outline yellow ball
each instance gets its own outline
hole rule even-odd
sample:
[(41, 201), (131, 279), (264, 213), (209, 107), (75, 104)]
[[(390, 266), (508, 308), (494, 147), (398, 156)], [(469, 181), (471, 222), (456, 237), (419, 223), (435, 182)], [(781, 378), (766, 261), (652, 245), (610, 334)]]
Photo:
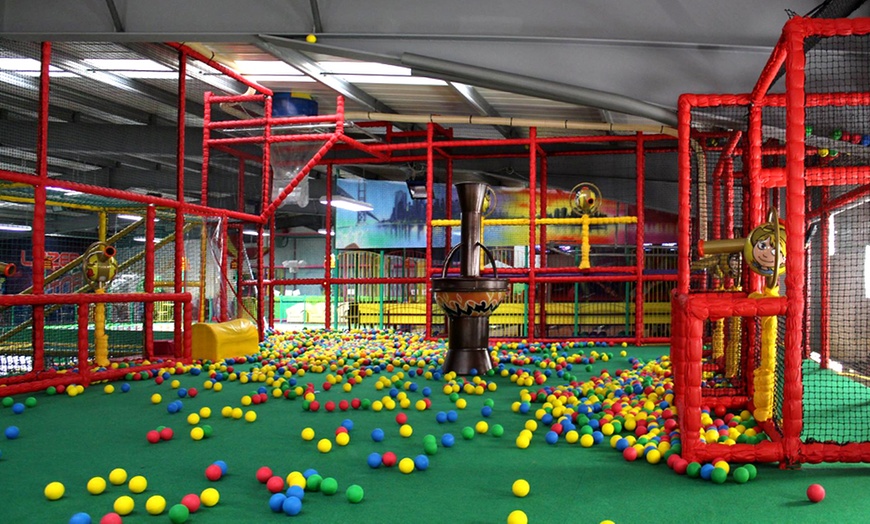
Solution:
[(122, 468), (115, 468), (110, 472), (109, 477), (109, 482), (115, 485), (120, 485), (124, 484), (127, 480), (128, 475), (126, 471)]
[(78, 389), (74, 386), (69, 386), (66, 391), (69, 397), (74, 397), (78, 395)]
[(46, 498), (51, 501), (57, 500), (63, 497), (65, 492), (65, 488), (63, 484), (59, 482), (55, 481), (48, 483), (44, 489), (44, 494)]
[(536, 431), (536, 430), (538, 426), (537, 422), (535, 420), (529, 419), (531, 420), (527, 420), (524, 427), (528, 430), (532, 432)]
[(400, 427), (399, 432), (401, 436), (406, 438), (410, 437), (413, 433), (413, 427), (408, 424), (402, 424)]
[(221, 410), (222, 417), (229, 418), (232, 416), (233, 408), (229, 406), (224, 406)]
[(337, 444), (340, 446), (346, 446), (350, 441), (350, 437), (348, 433), (340, 433), (338, 434), (337, 434), (335, 439)]
[(730, 466), (726, 461), (722, 460), (721, 460), (714, 463), (714, 467), (717, 467), (725, 470), (727, 474), (729, 471), (730, 473)]
[(244, 417), (247, 422), (251, 423), (257, 420), (257, 414), (254, 410), (250, 410), (245, 413)]
[(307, 480), (302, 472), (296, 471), (292, 471), (286, 478), (287, 486), (298, 486), (304, 488), (307, 486)]
[(237, 407), (232, 409), (232, 418), (236, 420), (241, 419), (243, 416), (243, 410), (239, 407)]
[(467, 401), (463, 398), (461, 398), (457, 400), (455, 404), (458, 409), (465, 409), (467, 405)]
[(147, 481), (145, 477), (140, 475), (138, 475), (131, 478), (128, 484), (128, 488), (132, 493), (137, 494), (144, 492), (147, 488)]
[(576, 430), (569, 430), (565, 435), (566, 442), (570, 444), (573, 444), (579, 441), (580, 435)]
[(151, 515), (159, 515), (165, 510), (166, 504), (165, 498), (159, 495), (153, 495), (147, 499), (145, 507), (147, 512)]
[(211, 409), (208, 407), (202, 407), (199, 412), (200, 417), (203, 418), (209, 418), (211, 415)]
[(93, 477), (88, 481), (87, 485), (87, 489), (90, 494), (95, 495), (101, 494), (105, 490), (107, 485), (106, 480), (101, 477)]
[(252, 404), (252, 399), (253, 398), (248, 395), (246, 395), (241, 398), (241, 404), (244, 406), (248, 406)]
[(151, 396), (151, 403), (154, 404), (159, 404), (162, 400), (162, 396), (158, 393), (156, 393)]
[(520, 449), (525, 449), (529, 447), (530, 443), (530, 439), (524, 436), (519, 436), (516, 440), (516, 446)]
[(415, 464), (413, 459), (406, 457), (399, 460), (399, 470), (405, 474), (409, 474), (413, 472), (415, 468)]
[(651, 464), (657, 464), (661, 461), (662, 455), (657, 449), (653, 448), (653, 449), (648, 450), (645, 456), (647, 462)]
[(422, 400), (417, 400), (415, 404), (415, 408), (419, 411), (424, 411), (428, 408), (425, 401), (421, 399)]
[(203, 506), (210, 507), (215, 506), (219, 502), (220, 496), (218, 490), (210, 487), (202, 491), (200, 495), (200, 499)]
[(308, 427), (302, 430), (301, 435), (302, 439), (306, 441), (310, 441), (314, 439), (315, 437), (315, 432), (312, 428)]
[(513, 483), (512, 488), (512, 492), (515, 496), (520, 497), (525, 497), (529, 494), (530, 490), (530, 486), (528, 482), (524, 479), (518, 479)]
[(176, 379), (174, 380), (172, 380), (170, 384), (171, 388), (176, 389), (178, 389), (180, 386), (180, 381)]
[(122, 516), (126, 516), (132, 512), (135, 506), (134, 499), (128, 495), (124, 495), (119, 497), (114, 501), (113, 508), (115, 512)]
[(594, 445), (594, 437), (590, 434), (585, 434), (581, 436), (579, 441), (581, 446), (585, 448), (588, 448)]
[(221, 382), (216, 382), (218, 383), (215, 383), (212, 389), (214, 390), (212, 391), (218, 392), (222, 391), (223, 385)]
[(114, 386), (110, 384), (109, 384), (104, 387), (104, 392), (107, 394), (112, 394), (114, 391)]
[(187, 420), (188, 424), (193, 425), (197, 425), (200, 421), (200, 417), (197, 413), (192, 413), (188, 415)]
[(193, 440), (198, 441), (202, 440), (204, 437), (204, 430), (200, 427), (193, 427), (190, 432), (190, 436)]
[(305, 37), (305, 41), (312, 44), (317, 42), (317, 38), (316, 35), (312, 34), (309, 34)]
[(489, 427), (487, 422), (485, 421), (478, 421), (475, 426), (475, 431), (480, 434), (484, 434), (488, 432)]
[(528, 524), (528, 518), (526, 514), (521, 510), (513, 510), (508, 516), (507, 520), (507, 524)]
[(317, 449), (322, 453), (328, 453), (332, 448), (332, 442), (328, 439), (325, 438), (318, 441), (317, 445)]

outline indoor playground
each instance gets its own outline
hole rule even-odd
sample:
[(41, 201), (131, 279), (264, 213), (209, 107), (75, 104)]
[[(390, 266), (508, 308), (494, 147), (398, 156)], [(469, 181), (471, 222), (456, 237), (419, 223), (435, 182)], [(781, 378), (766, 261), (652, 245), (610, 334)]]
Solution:
[[(455, 128), (494, 124), (448, 115), (406, 115), (360, 110), (343, 94), (315, 97), (270, 89), (186, 43), (172, 42), (149, 48), (175, 75), (139, 88), (163, 99), (162, 109), (131, 133), (106, 134), (98, 146), (105, 164), (86, 169), (67, 124), (134, 123), (141, 115), (78, 114), (77, 91), (112, 101), (139, 95), (96, 74), (65, 75), (90, 44), (71, 41), (7, 43), (38, 63), (38, 72), (12, 87), (34, 93), (23, 125), (0, 126), (4, 162), (0, 166), (0, 500), (0, 521), (92, 523), (326, 522), (597, 523), (734, 520), (761, 522), (862, 522), (870, 512), (868, 468), (870, 461), (870, 96), (867, 89), (870, 19), (794, 17), (786, 25), (750, 93), (681, 95), (674, 126), (514, 118), (506, 136), (455, 137)], [(580, 167), (572, 185), (551, 184), (551, 170), (581, 161), (597, 165), (618, 183), (585, 180)], [(318, 231), (286, 224), (280, 210), (312, 203), (325, 211)], [(661, 208), (653, 174), (666, 165), (679, 177), (675, 211)], [(467, 167), (479, 159), (522, 167), (526, 178), (507, 168), (495, 177)]]

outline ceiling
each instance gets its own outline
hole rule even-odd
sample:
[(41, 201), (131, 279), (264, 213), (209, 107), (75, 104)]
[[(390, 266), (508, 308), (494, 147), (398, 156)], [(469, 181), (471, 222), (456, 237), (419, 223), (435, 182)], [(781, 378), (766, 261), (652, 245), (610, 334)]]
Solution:
[[(56, 176), (123, 189), (161, 193), (172, 179), (174, 134), (165, 132), (174, 119), (174, 81), (138, 78), (133, 73), (92, 61), (103, 58), (147, 58), (172, 70), (174, 51), (161, 42), (181, 42), (273, 90), (313, 95), (322, 113), (334, 111), (336, 94), (345, 96), (348, 111), (406, 114), (465, 115), (597, 123), (604, 127), (594, 134), (618, 134), (676, 124), (676, 104), (681, 93), (743, 93), (751, 90), (787, 20), (794, 14), (833, 17), (870, 15), (864, 1), (820, 1), (759, 2), (755, 0), (638, 2), (634, 0), (510, 2), (491, 0), (388, 1), (312, 0), (148, 0), (68, 0), (64, 1), (0, 0), (0, 58), (39, 58), (37, 41), (55, 41), (52, 64), (61, 72), (97, 79), (103, 89), (77, 87), (75, 79), (59, 80), (52, 121), (53, 130), (69, 142), (65, 153), (49, 157), (49, 170)], [(32, 168), (34, 145), (15, 140), (33, 121), (35, 80), (20, 71), (0, 71), (0, 168)], [(616, 196), (634, 172), (620, 174), (613, 163), (578, 158), (574, 163), (553, 163), (549, 176), (551, 186), (570, 188), (580, 181), (595, 181), (606, 194)], [(648, 166), (648, 202), (661, 209), (675, 209), (676, 162), (673, 156)], [(522, 184), (528, 167), (519, 162), (492, 159), (463, 165), (461, 170), (480, 174), (493, 184)], [(203, 91), (242, 93), (241, 83), (214, 78), (203, 72), (188, 93), (188, 125), (200, 126)], [(317, 198), (324, 188), (315, 179), (307, 208), (281, 207), (285, 225), (317, 225), (323, 212)], [(452, 125), (459, 138), (527, 137), (528, 128), (506, 125)], [(372, 166), (347, 172), (368, 178), (406, 179), (417, 166)], [(49, 229), (64, 232), (93, 227), (88, 216), (49, 216)], [(191, 178), (199, 167), (194, 133), (190, 138), (187, 159)], [(540, 127), (540, 136), (589, 134), (594, 132)], [(373, 74), (374, 63), (403, 68), (403, 76)], [(369, 64), (361, 71), (347, 72), (352, 62)], [(125, 149), (127, 134), (138, 147)], [(414, 124), (394, 124), (409, 129)]]

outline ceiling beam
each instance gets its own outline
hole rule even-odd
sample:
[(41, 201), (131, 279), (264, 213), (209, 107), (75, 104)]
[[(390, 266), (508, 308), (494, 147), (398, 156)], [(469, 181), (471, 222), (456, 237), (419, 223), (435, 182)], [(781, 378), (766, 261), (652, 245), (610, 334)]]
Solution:
[[(248, 86), (239, 81), (222, 74), (216, 74), (215, 70), (197, 60), (190, 59), (187, 64), (186, 70), (188, 77), (195, 79), (227, 94), (242, 94), (247, 91)], [(125, 43), (122, 46), (144, 57), (176, 71), (179, 69), (179, 52), (163, 44), (143, 43)]]
[(318, 0), (310, 0), (310, 5), (312, 14), (313, 28), (313, 33), (322, 33), (324, 30), (319, 8)]
[[(482, 116), (497, 117), (501, 117), (500, 113), (472, 86), (458, 82), (447, 82), (467, 103), (473, 107), (476, 112)], [(494, 127), (504, 138), (511, 138), (514, 134), (509, 126), (495, 125)]]

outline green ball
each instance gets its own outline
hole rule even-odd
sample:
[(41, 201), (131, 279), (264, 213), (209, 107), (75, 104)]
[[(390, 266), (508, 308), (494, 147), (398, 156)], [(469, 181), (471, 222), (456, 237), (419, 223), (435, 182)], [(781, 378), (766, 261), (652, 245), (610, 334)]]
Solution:
[(449, 400), (454, 403), (460, 398), (458, 393), (454, 392), (449, 395)]
[(504, 430), (503, 426), (499, 424), (494, 424), (490, 430), (491, 434), (496, 437), (500, 437), (504, 434)]
[(437, 443), (435, 442), (425, 442), (424, 445), (424, 452), (428, 455), (433, 455), (437, 453), (438, 447)]
[(306, 485), (305, 489), (308, 491), (316, 491), (320, 490), (323, 479), (322, 475), (316, 474), (311, 474), (306, 480)]
[(321, 481), (320, 486), (320, 491), (326, 495), (330, 496), (335, 494), (338, 489), (338, 484), (337, 480), (332, 477), (326, 477)]
[(697, 462), (691, 462), (687, 467), (686, 472), (687, 476), (691, 478), (698, 478), (700, 474), (701, 464)]
[(727, 479), (728, 472), (723, 468), (715, 467), (711, 474), (711, 479), (713, 483), (718, 484), (723, 484)]
[(34, 397), (28, 397), (25, 401), (24, 403), (26, 407), (31, 408), (36, 406), (37, 404), (37, 399)]
[(490, 408), (494, 407), (495, 402), (494, 401), (493, 399), (489, 398), (488, 398), (484, 401), (484, 405), (490, 407)]
[(5, 407), (9, 407), (13, 405), (14, 401), (13, 397), (7, 396), (2, 399), (2, 406)]
[(206, 438), (210, 438), (213, 434), (213, 429), (210, 425), (206, 424), (202, 426), (202, 427), (205, 439)]
[(172, 506), (169, 511), (168, 514), (170, 521), (174, 524), (182, 524), (187, 521), (190, 515), (189, 509), (183, 504), (179, 503)]
[(755, 479), (757, 475), (757, 471), (756, 467), (752, 464), (747, 464), (743, 466), (749, 473), (749, 480), (753, 480)]
[(55, 387), (53, 386), (48, 386), (50, 387), (46, 388), (46, 394), (50, 396), (53, 395), (55, 395), (57, 391)]
[(366, 410), (370, 409), (371, 405), (371, 400), (367, 398), (364, 398), (361, 402), (361, 409)]
[(429, 442), (436, 443), (437, 445), (437, 438), (432, 434), (426, 434), (423, 439), (423, 443), (425, 444)]
[(471, 426), (466, 426), (461, 430), (461, 434), (462, 436), (465, 440), (469, 440), (473, 439), (475, 432), (474, 428), (470, 427)]
[(362, 487), (358, 485), (354, 484), (347, 488), (346, 492), (346, 496), (349, 502), (354, 503), (358, 503), (362, 501), (364, 497), (364, 491)]
[(744, 467), (738, 467), (732, 473), (734, 481), (739, 484), (743, 484), (749, 481), (750, 474), (748, 470)]
[(593, 366), (591, 365), (586, 365), (585, 367), (585, 371), (587, 372), (591, 372), (593, 370)]

